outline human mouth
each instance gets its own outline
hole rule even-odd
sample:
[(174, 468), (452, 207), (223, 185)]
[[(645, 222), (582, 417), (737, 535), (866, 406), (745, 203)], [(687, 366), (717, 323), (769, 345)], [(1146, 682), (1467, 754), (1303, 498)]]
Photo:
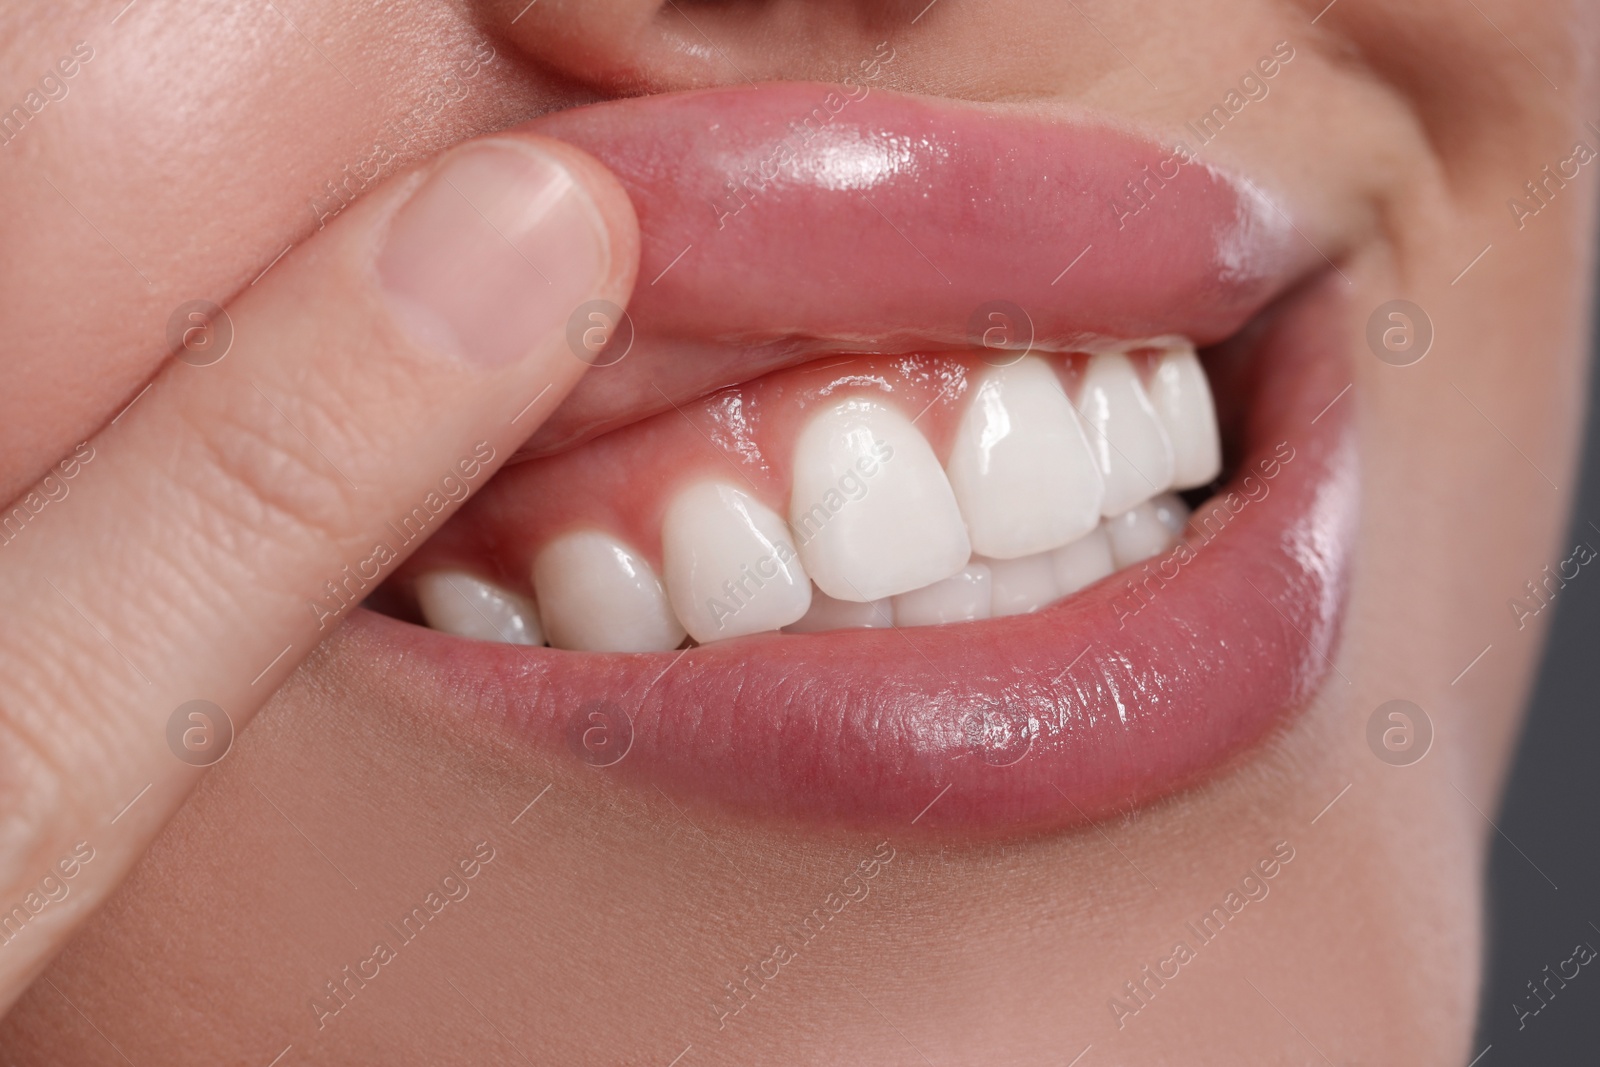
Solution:
[[(756, 810), (825, 819), (998, 827), (1070, 821), (1173, 790), (1247, 747), (1320, 685), (1338, 628), (1355, 494), (1347, 421), (1337, 405), (1339, 295), (1307, 275), (1285, 225), (1255, 188), (1195, 164), (1172, 167), (1173, 151), (1104, 127), (873, 93), (799, 135), (794, 126), (831, 87), (787, 84), (627, 101), (557, 114), (532, 126), (592, 151), (624, 181), (640, 215), (645, 248), (627, 358), (592, 371), (510, 466), (409, 562), (399, 582), (436, 633), (371, 618), (423, 684), (470, 692), (475, 711), (562, 746), (575, 716), (601, 709), (631, 739), (620, 771)], [(1124, 211), (1131, 182), (1144, 192), (1137, 218)]]

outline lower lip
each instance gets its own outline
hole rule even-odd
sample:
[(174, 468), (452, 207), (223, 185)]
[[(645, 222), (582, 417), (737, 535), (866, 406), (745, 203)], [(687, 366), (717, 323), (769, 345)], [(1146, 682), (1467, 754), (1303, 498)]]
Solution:
[[(1250, 393), (1235, 477), (1194, 515), (1183, 555), (1157, 558), (1035, 614), (936, 628), (843, 631), (809, 636), (762, 635), (666, 654), (591, 654), (464, 641), (363, 611), (350, 625), (374, 669), (395, 672), (430, 703), (501, 723), (539, 749), (636, 781), (750, 811), (837, 824), (1001, 831), (1064, 825), (1155, 799), (1220, 768), (1308, 703), (1330, 670), (1342, 614), (1358, 492), (1350, 399), (1335, 400), (1347, 384), (1342, 297), (1332, 284), (1315, 283), (1283, 300), (1262, 325), (1241, 384), (1222, 382), (1221, 397)], [(1209, 531), (1197, 525), (1215, 512)]]

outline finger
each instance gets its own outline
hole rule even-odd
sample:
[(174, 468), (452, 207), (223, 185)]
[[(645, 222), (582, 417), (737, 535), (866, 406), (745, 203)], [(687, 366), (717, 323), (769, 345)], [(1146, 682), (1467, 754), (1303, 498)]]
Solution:
[[(0, 1007), (8, 1005), (76, 923), (114, 887), (232, 735), (313, 647), (532, 432), (587, 367), (566, 341), (568, 320), (588, 301), (625, 302), (637, 267), (637, 226), (624, 192), (598, 163), (567, 145), (508, 133), (456, 148), (427, 170), (399, 180), (347, 211), (247, 290), (208, 334), (202, 328), (142, 397), (14, 507), (0, 526), (0, 809), (8, 816), (0, 837), (0, 909), (24, 901), (15, 914), (0, 913)], [(60, 881), (71, 867), (70, 892), (56, 902), (33, 892), (45, 876)]]

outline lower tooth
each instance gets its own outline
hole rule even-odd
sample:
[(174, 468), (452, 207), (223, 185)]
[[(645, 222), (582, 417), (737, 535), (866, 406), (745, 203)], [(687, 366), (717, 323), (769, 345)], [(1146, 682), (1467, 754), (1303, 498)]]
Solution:
[(1106, 520), (1104, 527), (1110, 540), (1113, 557), (1118, 568), (1127, 567), (1162, 553), (1176, 541), (1187, 518), (1187, 510), (1181, 502), (1169, 494), (1139, 505), (1119, 516)]
[(623, 543), (603, 533), (591, 530), (566, 534), (544, 547), (534, 564), (533, 577), (543, 622), (553, 647), (589, 651), (630, 652), (663, 651), (678, 648), (686, 633), (670, 609), (666, 592), (651, 566)]
[(1156, 498), (1150, 502), (1154, 509), (1156, 517), (1168, 531), (1171, 536), (1171, 543), (1176, 543), (1182, 536), (1187, 525), (1191, 511), (1180, 497), (1172, 493), (1167, 493)]
[(986, 564), (974, 562), (953, 576), (917, 590), (898, 595), (893, 600), (895, 624), (901, 626), (924, 626), (989, 618), (991, 613), (992, 581), (990, 569)]
[(703, 643), (780, 628), (804, 617), (810, 604), (812, 586), (796, 555), (787, 527), (778, 515), (743, 491), (725, 484), (704, 481), (680, 492), (668, 506), (661, 529), (665, 584), (676, 616), (696, 641)]
[(785, 627), (783, 632), (794, 634), (822, 632), (843, 629), (887, 628), (894, 625), (891, 601), (887, 598), (865, 603), (838, 600), (813, 587), (809, 611), (799, 620)]
[(1084, 537), (1052, 552), (1056, 583), (1061, 596), (1070, 595), (1113, 573), (1116, 569), (1110, 542), (1103, 527), (1099, 527)]
[(420, 575), (415, 581), (415, 592), (421, 612), (428, 626), (435, 630), (473, 639), (531, 646), (543, 645), (544, 638), (535, 606), (528, 599), (464, 572), (436, 571)]
[(1055, 576), (1054, 552), (1047, 552), (1009, 560), (983, 559), (991, 574), (991, 614), (997, 617), (1032, 612), (1053, 602), (1061, 595)]

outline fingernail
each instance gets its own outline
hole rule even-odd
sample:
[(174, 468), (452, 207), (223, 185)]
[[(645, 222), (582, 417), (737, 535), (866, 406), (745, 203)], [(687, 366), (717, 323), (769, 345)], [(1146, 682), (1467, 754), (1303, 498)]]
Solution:
[(591, 297), (610, 261), (605, 227), (592, 200), (562, 163), (532, 145), (502, 140), (481, 142), (454, 151), (396, 212), (377, 260), (377, 274), (396, 317), (419, 342), (480, 366), (503, 366), (524, 357), (541, 342), (562, 330), (573, 308)]

